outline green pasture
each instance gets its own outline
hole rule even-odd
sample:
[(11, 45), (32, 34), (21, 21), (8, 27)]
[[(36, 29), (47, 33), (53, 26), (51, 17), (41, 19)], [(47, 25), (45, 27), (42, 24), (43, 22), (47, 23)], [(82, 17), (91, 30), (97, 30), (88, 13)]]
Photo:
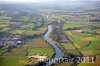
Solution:
[(29, 23), (29, 24), (21, 26), (21, 28), (32, 29), (34, 28), (34, 23)]
[(44, 55), (45, 53), (48, 57), (48, 58), (52, 57), (53, 53), (54, 53), (52, 49), (50, 48), (38, 48), (40, 47), (36, 48), (37, 47), (30, 49), (28, 49), (28, 55), (30, 56), (36, 54)]
[(100, 43), (100, 40), (95, 40), (91, 41), (91, 44), (89, 46), (81, 48), (79, 50), (83, 51), (90, 50), (94, 50), (92, 51), (96, 50), (96, 49)]
[(3, 66), (23, 66), (28, 64), (29, 62), (28, 63), (28, 58), (25, 56), (0, 56), (0, 65)]

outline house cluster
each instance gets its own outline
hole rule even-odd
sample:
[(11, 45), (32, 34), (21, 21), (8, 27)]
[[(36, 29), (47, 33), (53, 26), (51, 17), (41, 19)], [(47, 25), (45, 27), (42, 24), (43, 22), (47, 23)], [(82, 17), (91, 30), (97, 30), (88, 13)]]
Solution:
[(13, 36), (11, 35), (6, 37), (0, 38), (0, 46), (13, 45), (17, 46), (19, 44), (23, 44), (24, 42), (24, 40), (22, 40), (22, 36), (18, 35)]

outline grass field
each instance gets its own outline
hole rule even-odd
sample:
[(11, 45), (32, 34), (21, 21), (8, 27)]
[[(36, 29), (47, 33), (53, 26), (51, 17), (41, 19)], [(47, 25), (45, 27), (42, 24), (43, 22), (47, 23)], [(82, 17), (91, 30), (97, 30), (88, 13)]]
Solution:
[(21, 34), (21, 35), (27, 30), (20, 29), (17, 29), (13, 30), (9, 33), (14, 34)]
[(0, 56), (0, 65), (3, 66), (23, 66), (28, 64), (29, 62), (28, 63), (28, 58), (25, 56)]
[(66, 43), (62, 43), (63, 47), (66, 49), (66, 53), (72, 54), (75, 55), (80, 56), (80, 54), (77, 50), (73, 45), (73, 44)]
[(95, 40), (91, 41), (91, 43), (89, 46), (82, 48), (79, 49), (83, 51), (88, 50), (96, 50), (100, 43), (100, 40)]
[(38, 30), (33, 30), (34, 26), (33, 22), (32, 25), (30, 22), (30, 24), (22, 26), (21, 27), (21, 28), (13, 30), (9, 33), (13, 34), (17, 34), (24, 35), (30, 35), (28, 36), (32, 35), (37, 34), (37, 35), (45, 33), (45, 31), (48, 29), (46, 27), (42, 27), (37, 29)]
[(16, 17), (15, 20), (19, 21), (28, 22), (30, 18), (29, 16), (19, 16), (21, 17)]
[[(48, 55), (49, 58), (52, 57), (53, 53), (54, 55), (54, 51), (51, 46), (47, 43), (45, 43), (47, 42), (40, 38), (36, 38), (38, 39), (34, 39), (30, 41), (24, 45), (20, 46), (19, 48), (15, 48), (10, 51), (11, 52), (5, 52), (5, 53), (3, 52), (7, 50), (6, 49), (1, 51), (0, 53), (4, 53), (3, 57), (4, 56), (26, 56), (27, 54), (28, 51), (28, 53), (29, 57), (31, 55), (38, 54), (43, 55), (44, 54)], [(25, 50), (29, 50), (27, 51)]]
[[(81, 22), (77, 23), (79, 22), (75, 23), (74, 22), (70, 23), (72, 22), (68, 23), (70, 22), (66, 23), (68, 22), (64, 23), (63, 28), (64, 33), (68, 35), (72, 38), (73, 41), (72, 41), (75, 47), (79, 49), (78, 50), (84, 55), (82, 56), (93, 56), (100, 55), (100, 35), (96, 35), (97, 32), (98, 34), (100, 29), (93, 29), (85, 26), (94, 26), (98, 27), (100, 24), (100, 23), (90, 23), (92, 22), (80, 23)], [(81, 63), (77, 66), (99, 66), (100, 64), (99, 63), (100, 61), (97, 61), (93, 63)], [(73, 49), (73, 46), (68, 44), (64, 44), (63, 46), (67, 49)], [(66, 30), (69, 28), (80, 28), (78, 29), (74, 30), (76, 29), (72, 30)], [(67, 52), (73, 52), (74, 54), (75, 50), (74, 52), (71, 50), (67, 50)], [(80, 32), (83, 31), (84, 31), (84, 33)], [(96, 59), (98, 59), (97, 57)]]
[(6, 22), (2, 23), (4, 22), (0, 22), (0, 26), (1, 28), (5, 28), (5, 27), (9, 26), (9, 23), (4, 23)]
[(28, 30), (23, 33), (23, 34), (28, 35), (30, 35), (37, 34), (37, 35), (45, 33), (45, 31), (48, 29), (44, 27), (41, 28), (36, 29), (38, 30)]
[(10, 52), (4, 52), (6, 53), (2, 56), (26, 56), (27, 55), (26, 48), (27, 50), (27, 45), (23, 45), (17, 48), (13, 48)]
[(64, 43), (62, 44), (65, 48), (66, 49), (75, 49), (75, 47), (71, 44)]
[(43, 40), (39, 38), (40, 39), (34, 39), (31, 41), (27, 43), (28, 49), (28, 55), (30, 56), (31, 55), (38, 54), (43, 55), (45, 54), (49, 57), (47, 58), (53, 57), (51, 56), (55, 53), (54, 52), (50, 45)]
[(10, 20), (12, 18), (10, 17), (4, 16), (0, 16), (0, 20)]
[(26, 29), (24, 28), (29, 29), (33, 29), (34, 27), (34, 23), (29, 23), (29, 24), (21, 26), (22, 29)]
[(95, 63), (81, 63), (77, 66), (99, 66)]

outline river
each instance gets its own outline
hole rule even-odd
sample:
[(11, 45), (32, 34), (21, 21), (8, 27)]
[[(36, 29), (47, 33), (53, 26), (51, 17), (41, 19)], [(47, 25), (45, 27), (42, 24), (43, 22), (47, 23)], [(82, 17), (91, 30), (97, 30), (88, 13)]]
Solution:
[(55, 50), (55, 54), (53, 58), (50, 59), (56, 59), (54, 58), (58, 59), (56, 58), (62, 58), (63, 56), (62, 50), (57, 46), (55, 41), (52, 40), (49, 36), (52, 30), (52, 26), (50, 25), (48, 25), (48, 30), (44, 35), (44, 40), (45, 40), (52, 45), (52, 46)]

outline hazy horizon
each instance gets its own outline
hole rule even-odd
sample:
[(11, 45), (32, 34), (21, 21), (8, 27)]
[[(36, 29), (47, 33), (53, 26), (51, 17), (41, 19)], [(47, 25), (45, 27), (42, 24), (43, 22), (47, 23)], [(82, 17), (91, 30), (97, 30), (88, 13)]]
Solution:
[(61, 2), (79, 2), (92, 1), (100, 1), (100, 0), (0, 0), (0, 3), (48, 3)]

